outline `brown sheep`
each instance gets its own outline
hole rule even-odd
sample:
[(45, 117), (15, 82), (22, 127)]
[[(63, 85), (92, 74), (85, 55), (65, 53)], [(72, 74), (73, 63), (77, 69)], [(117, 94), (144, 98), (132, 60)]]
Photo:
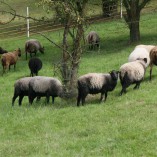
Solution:
[(153, 65), (157, 65), (157, 46), (155, 46), (150, 52), (150, 81), (152, 77), (152, 71)]
[(19, 47), (18, 49), (12, 52), (10, 52), (6, 53), (1, 56), (1, 61), (3, 68), (3, 74), (8, 67), (9, 67), (9, 71), (10, 70), (10, 66), (13, 65), (14, 65), (14, 71), (15, 69), (17, 60), (19, 59), (17, 58), (21, 56), (21, 51)]

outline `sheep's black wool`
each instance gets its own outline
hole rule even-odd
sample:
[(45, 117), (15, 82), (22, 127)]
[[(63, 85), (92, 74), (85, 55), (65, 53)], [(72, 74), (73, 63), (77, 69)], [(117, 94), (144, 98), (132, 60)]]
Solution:
[(35, 57), (30, 59), (28, 64), (30, 71), (30, 76), (34, 77), (33, 76), (34, 73), (37, 77), (38, 74), (38, 72), (42, 67), (42, 61), (38, 58)]

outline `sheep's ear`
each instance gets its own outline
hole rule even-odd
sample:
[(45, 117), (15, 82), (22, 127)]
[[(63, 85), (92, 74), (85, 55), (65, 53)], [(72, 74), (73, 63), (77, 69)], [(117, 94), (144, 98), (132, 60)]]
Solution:
[(147, 62), (147, 58), (145, 58), (143, 59), (146, 64)]

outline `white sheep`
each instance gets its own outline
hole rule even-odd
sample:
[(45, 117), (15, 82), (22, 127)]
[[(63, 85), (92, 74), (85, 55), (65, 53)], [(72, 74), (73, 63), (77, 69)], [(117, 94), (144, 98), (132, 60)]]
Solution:
[(138, 45), (134, 48), (145, 48), (150, 54), (150, 51), (156, 46), (154, 45)]
[(139, 58), (147, 58), (147, 62), (146, 66), (148, 67), (150, 63), (150, 59), (149, 54), (151, 50), (151, 49), (155, 47), (154, 45), (137, 45), (133, 51), (131, 53), (128, 58), (128, 61), (131, 62), (137, 60)]
[(80, 104), (80, 101), (82, 101), (82, 105), (84, 105), (86, 96), (89, 94), (94, 94), (101, 93), (101, 97), (100, 99), (101, 103), (102, 101), (107, 99), (107, 95), (108, 91), (112, 91), (116, 87), (118, 78), (118, 72), (114, 70), (109, 73), (89, 73), (84, 75), (80, 77), (79, 76), (78, 83), (78, 91), (77, 106), (81, 105)]
[(49, 103), (49, 97), (52, 96), (52, 103), (54, 103), (54, 98), (58, 96), (60, 96), (61, 98), (63, 89), (61, 82), (57, 79), (52, 77), (40, 76), (36, 76), (32, 78), (29, 83), (29, 103), (32, 104), (35, 97), (40, 96), (40, 97), (45, 96), (47, 99), (47, 103)]
[(139, 88), (140, 86), (140, 84), (144, 78), (145, 73), (146, 69), (147, 62), (147, 58), (141, 59), (140, 58), (135, 61), (134, 61), (127, 63), (123, 64), (120, 68), (119, 74), (120, 80), (122, 87), (122, 91), (121, 89), (120, 95), (123, 95), (121, 94), (126, 93), (126, 88), (130, 86), (130, 85), (135, 83), (136, 84), (134, 88), (135, 89)]

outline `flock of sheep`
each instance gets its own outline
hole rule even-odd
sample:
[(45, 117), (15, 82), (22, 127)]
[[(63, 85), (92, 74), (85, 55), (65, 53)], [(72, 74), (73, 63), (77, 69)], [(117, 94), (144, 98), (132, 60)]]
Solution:
[[(114, 90), (117, 84), (118, 78), (120, 78), (120, 82), (122, 87), (120, 94), (126, 93), (126, 89), (132, 84), (135, 84), (134, 90), (140, 87), (140, 84), (144, 78), (145, 73), (148, 66), (150, 66), (150, 79), (151, 81), (152, 69), (153, 65), (157, 65), (157, 46), (151, 45), (137, 45), (131, 53), (128, 58), (128, 63), (123, 64), (118, 71), (114, 70), (108, 73), (89, 73), (82, 76), (78, 78), (77, 87), (78, 87), (77, 106), (79, 106), (81, 102), (84, 106), (86, 96), (89, 94), (94, 94), (101, 93), (100, 102), (107, 100), (107, 93)], [(31, 58), (29, 61), (28, 65), (30, 69), (30, 77), (25, 77), (20, 79), (15, 82), (14, 87), (14, 94), (12, 100), (12, 106), (18, 96), (19, 98), (19, 105), (21, 105), (24, 96), (28, 96), (29, 100), (29, 104), (32, 104), (34, 99), (37, 97), (37, 101), (41, 99), (39, 98), (45, 96), (48, 104), (51, 96), (53, 104), (55, 97), (63, 97), (63, 92), (64, 92), (62, 83), (57, 79), (52, 77), (42, 76), (37, 76), (39, 71), (42, 67), (42, 61), (38, 58), (32, 56), (33, 52), (36, 56), (37, 50), (44, 54), (44, 47), (42, 47), (39, 41), (35, 39), (31, 39), (25, 42), (25, 46), (26, 60), (27, 58), (27, 53), (29, 53)], [(3, 73), (12, 65), (16, 66), (16, 62), (21, 55), (21, 51), (22, 50), (18, 49), (13, 52), (8, 52), (0, 47), (1, 61), (3, 68)], [(89, 49), (94, 49), (97, 47), (99, 47), (100, 39), (98, 35), (95, 31), (92, 31), (87, 35), (86, 40), (89, 45)], [(36, 76), (32, 77), (34, 73)]]

